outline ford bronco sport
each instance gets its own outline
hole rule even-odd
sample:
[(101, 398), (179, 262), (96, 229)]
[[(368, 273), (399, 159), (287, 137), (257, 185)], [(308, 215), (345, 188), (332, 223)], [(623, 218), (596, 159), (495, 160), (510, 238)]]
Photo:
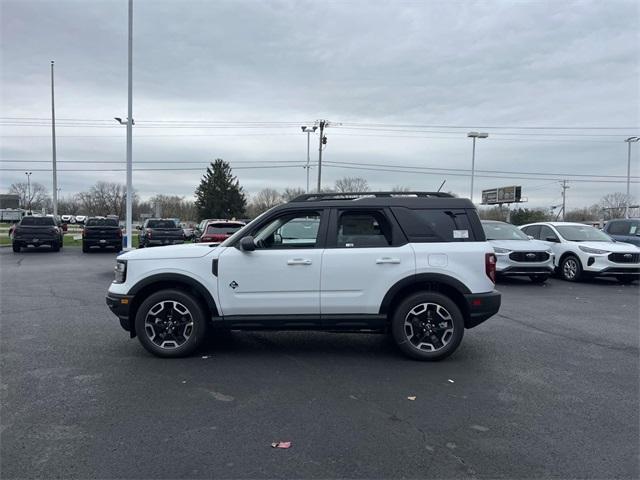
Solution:
[(454, 352), (462, 340), (464, 329), (473, 328), (496, 313), (500, 305), (500, 294), (494, 290), (496, 259), (491, 245), (487, 242), (475, 208), (469, 200), (438, 192), (368, 192), (332, 194), (305, 194), (264, 213), (219, 245), (203, 243), (130, 251), (117, 257), (115, 277), (106, 297), (107, 304), (133, 338), (137, 336), (144, 347), (153, 354), (165, 357), (185, 356), (197, 350), (209, 329), (250, 330), (317, 330), (355, 332), (390, 332), (399, 348), (410, 357), (421, 360), (440, 360)]

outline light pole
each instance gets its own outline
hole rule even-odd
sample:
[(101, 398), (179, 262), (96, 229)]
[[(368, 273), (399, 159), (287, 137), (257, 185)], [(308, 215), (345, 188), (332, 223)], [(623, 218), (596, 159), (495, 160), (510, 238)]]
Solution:
[(625, 218), (629, 218), (629, 205), (631, 200), (630, 195), (630, 188), (631, 166), (631, 143), (640, 141), (640, 137), (634, 136), (623, 140), (628, 143), (628, 155), (627, 176), (626, 193)]
[(305, 170), (306, 168), (306, 193), (309, 193), (309, 187), (310, 165), (310, 134), (315, 132), (318, 127), (316, 126), (311, 127), (305, 126), (301, 126), (302, 133), (307, 133), (307, 160)]
[(32, 172), (25, 172), (26, 177), (27, 175), (28, 187), (28, 194), (27, 200), (28, 202), (29, 212), (31, 215), (31, 200), (30, 181), (30, 177), (32, 174)]
[(474, 184), (475, 166), (475, 154), (476, 138), (487, 138), (489, 133), (479, 132), (468, 132), (467, 136), (473, 139), (472, 159), (471, 178), (470, 195), (470, 199), (473, 203)]
[(53, 176), (52, 180), (53, 184), (53, 213), (54, 217), (57, 216), (58, 210), (58, 199), (57, 176), (56, 151), (56, 138), (55, 123), (54, 80), (54, 62), (52, 59), (51, 64), (51, 99), (52, 121), (52, 162)]

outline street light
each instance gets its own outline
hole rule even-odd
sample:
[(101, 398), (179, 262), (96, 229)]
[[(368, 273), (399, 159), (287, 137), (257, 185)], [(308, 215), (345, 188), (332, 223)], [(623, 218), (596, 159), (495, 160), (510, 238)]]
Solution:
[(311, 127), (307, 126), (301, 126), (302, 133), (307, 133), (307, 161), (305, 169), (306, 169), (306, 193), (309, 193), (309, 186), (310, 164), (310, 134), (315, 132), (318, 127), (316, 126)]
[(32, 174), (32, 172), (25, 172), (26, 177), (27, 175), (28, 187), (28, 196), (27, 200), (28, 200), (29, 213), (32, 214), (31, 207), (31, 200), (30, 181), (30, 177)]
[(626, 197), (625, 214), (625, 218), (629, 218), (629, 204), (631, 200), (630, 197), (630, 187), (631, 165), (631, 143), (640, 141), (640, 137), (636, 136), (633, 136), (623, 140), (628, 143), (628, 157), (627, 176)]
[(474, 182), (475, 168), (475, 147), (477, 138), (486, 138), (489, 136), (488, 133), (480, 132), (468, 132), (467, 136), (473, 139), (472, 159), (471, 180), (470, 195), (470, 199), (473, 203)]

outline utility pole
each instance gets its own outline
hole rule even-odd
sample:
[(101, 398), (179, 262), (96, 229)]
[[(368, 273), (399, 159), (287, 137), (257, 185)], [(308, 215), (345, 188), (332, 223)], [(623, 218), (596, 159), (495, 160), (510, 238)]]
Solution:
[(318, 127), (316, 126), (311, 127), (305, 126), (301, 126), (302, 133), (307, 133), (307, 160), (305, 170), (306, 168), (306, 193), (309, 193), (310, 173), (310, 134), (316, 131)]
[(29, 212), (31, 215), (31, 198), (30, 181), (30, 177), (32, 174), (32, 172), (25, 172), (26, 177), (27, 175), (28, 185), (28, 197), (27, 197)]
[(628, 143), (628, 156), (627, 175), (626, 190), (625, 213), (625, 218), (629, 218), (629, 205), (631, 201), (630, 190), (631, 165), (631, 143), (640, 141), (640, 137), (634, 136), (636, 137), (630, 137), (624, 140), (624, 141)]
[(571, 187), (567, 186), (568, 181), (563, 179), (562, 184), (562, 219), (564, 222), (566, 215), (566, 190)]
[(475, 160), (476, 138), (488, 138), (488, 133), (484, 132), (477, 132), (473, 131), (468, 133), (466, 137), (472, 138), (473, 142), (472, 153), (472, 161), (471, 176), (470, 195), (470, 199), (473, 203), (474, 184), (475, 170)]
[(52, 158), (53, 180), (53, 215), (56, 216), (58, 212), (58, 199), (57, 176), (56, 153), (56, 144), (55, 121), (55, 112), (54, 89), (54, 62), (52, 59), (51, 64), (51, 99), (52, 121)]
[(317, 193), (320, 193), (321, 189), (321, 179), (322, 157), (323, 145), (326, 144), (327, 139), (324, 135), (324, 129), (328, 122), (324, 120), (319, 120), (319, 133), (320, 131), (319, 140), (319, 155), (318, 166), (317, 189)]
[(126, 192), (126, 220), (125, 224), (127, 241), (126, 250), (132, 250), (132, 237), (133, 233), (132, 222), (132, 127), (133, 123), (132, 102), (132, 60), (133, 20), (133, 0), (129, 0), (128, 5), (128, 112), (126, 137), (126, 159), (127, 163), (126, 176), (127, 183)]

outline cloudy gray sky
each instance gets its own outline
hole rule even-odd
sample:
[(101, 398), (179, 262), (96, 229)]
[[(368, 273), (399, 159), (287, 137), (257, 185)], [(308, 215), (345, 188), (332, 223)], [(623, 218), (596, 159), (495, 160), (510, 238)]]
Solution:
[[(385, 189), (398, 184), (421, 190), (436, 188), (446, 178), (445, 189), (468, 196), (472, 145), (465, 132), (478, 129), (491, 135), (477, 144), (476, 199), (483, 188), (520, 184), (531, 206), (548, 206), (560, 202), (559, 179), (569, 178), (568, 208), (594, 203), (605, 193), (625, 190), (627, 136), (640, 134), (640, 1), (321, 1), (134, 1), (134, 168), (155, 170), (134, 172), (134, 186), (144, 198), (159, 193), (191, 196), (208, 161), (220, 157), (230, 162), (245, 189), (251, 194), (267, 186), (279, 188), (305, 185), (306, 138), (298, 126), (321, 118), (336, 122), (327, 131), (323, 185), (345, 175), (365, 177), (374, 188)], [(51, 155), (49, 61), (55, 59), (59, 178), (63, 196), (82, 190), (99, 180), (124, 181), (124, 171), (76, 171), (125, 169), (125, 130), (110, 119), (127, 115), (127, 0), (37, 1), (0, 0), (2, 33), (0, 191), (25, 178), (24, 170), (33, 171), (32, 179), (51, 187)], [(634, 144), (632, 174), (640, 182), (640, 144)], [(312, 163), (317, 159), (317, 136), (312, 146)], [(631, 186), (637, 198), (639, 183)]]

